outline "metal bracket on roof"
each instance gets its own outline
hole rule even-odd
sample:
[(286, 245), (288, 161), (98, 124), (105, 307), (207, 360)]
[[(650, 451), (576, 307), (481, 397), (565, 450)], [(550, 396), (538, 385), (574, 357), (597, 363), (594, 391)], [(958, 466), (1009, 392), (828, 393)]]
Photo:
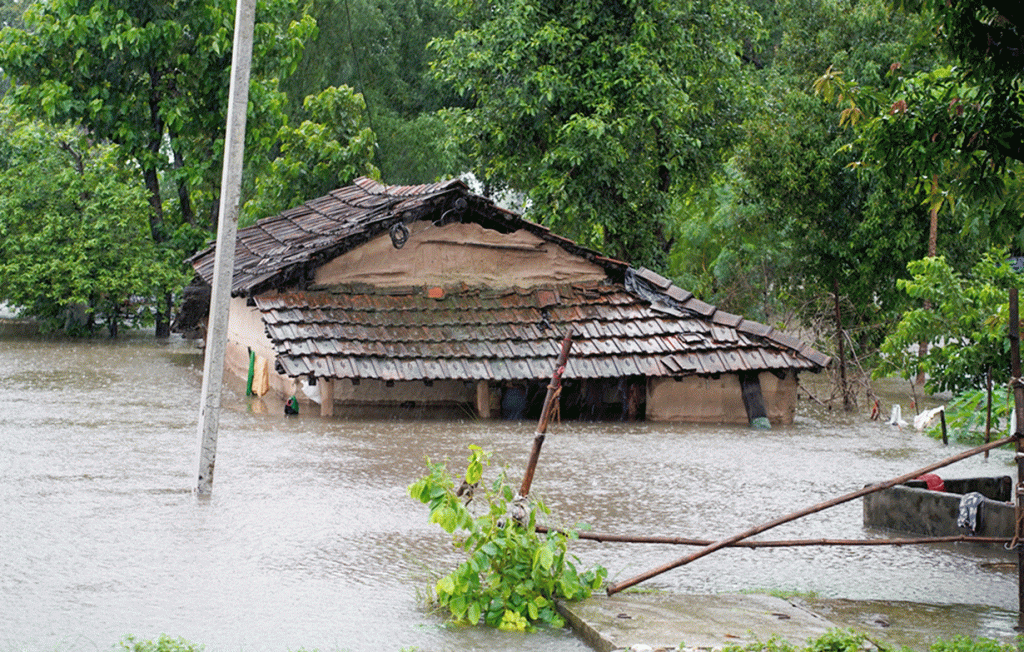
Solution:
[(448, 210), (444, 211), (439, 219), (433, 222), (434, 226), (442, 226), (448, 223), (449, 217), (454, 214), (461, 223), (462, 217), (468, 207), (468, 203), (465, 197), (458, 197), (452, 204)]
[(627, 267), (624, 278), (624, 285), (627, 290), (663, 312), (677, 316), (683, 316), (689, 314), (678, 303), (665, 294), (653, 288), (646, 280), (639, 276), (634, 268)]
[(395, 249), (401, 249), (407, 242), (410, 236), (410, 229), (402, 222), (396, 222), (390, 229), (389, 233), (391, 238), (392, 243)]

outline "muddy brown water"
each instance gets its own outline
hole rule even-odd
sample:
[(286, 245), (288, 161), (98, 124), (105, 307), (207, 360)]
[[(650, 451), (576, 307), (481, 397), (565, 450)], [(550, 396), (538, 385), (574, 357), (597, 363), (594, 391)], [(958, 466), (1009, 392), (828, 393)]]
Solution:
[[(212, 652), (263, 650), (586, 650), (569, 631), (546, 631), (530, 636), (448, 625), (425, 609), (421, 597), (433, 569), (452, 567), (460, 559), (405, 488), (424, 472), (424, 459), (464, 461), (468, 444), (480, 445), (519, 478), (536, 428), (532, 422), (421, 421), (321, 419), (309, 411), (290, 419), (247, 398), (230, 384), (224, 398), (212, 499), (200, 501), (192, 493), (202, 358), (190, 344), (132, 337), (119, 342), (58, 342), (35, 339), (0, 340), (0, 650), (108, 650), (127, 634), (146, 640), (162, 633), (204, 644)], [(532, 487), (562, 523), (584, 523), (601, 532), (720, 539), (776, 517), (935, 462), (957, 451), (916, 433), (801, 403), (796, 424), (771, 430), (642, 423), (579, 423), (551, 425)], [(871, 600), (878, 609), (898, 609), (901, 600), (935, 605), (936, 631), (955, 631), (959, 616), (986, 623), (981, 634), (1006, 635), (1016, 623), (1017, 581), (1006, 554), (960, 544), (910, 547), (723, 550), (644, 583), (641, 588), (682, 593), (783, 590), (847, 600)], [(602, 563), (617, 582), (685, 555), (691, 548), (579, 542), (572, 547), (583, 565)], [(880, 534), (863, 530), (859, 500), (778, 528), (759, 538), (861, 538)], [(996, 451), (988, 461), (976, 457), (942, 471), (950, 477), (1014, 473), (1009, 451)]]

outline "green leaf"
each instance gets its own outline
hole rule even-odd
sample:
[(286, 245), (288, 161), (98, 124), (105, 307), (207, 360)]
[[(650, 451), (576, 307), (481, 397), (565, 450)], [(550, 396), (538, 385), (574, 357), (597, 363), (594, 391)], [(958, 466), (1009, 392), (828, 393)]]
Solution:
[(436, 585), (436, 591), (438, 595), (453, 595), (455, 592), (455, 587), (454, 580), (449, 574), (439, 579)]
[(468, 608), (467, 619), (471, 624), (476, 624), (479, 622), (482, 612), (481, 606), (479, 602), (472, 602)]

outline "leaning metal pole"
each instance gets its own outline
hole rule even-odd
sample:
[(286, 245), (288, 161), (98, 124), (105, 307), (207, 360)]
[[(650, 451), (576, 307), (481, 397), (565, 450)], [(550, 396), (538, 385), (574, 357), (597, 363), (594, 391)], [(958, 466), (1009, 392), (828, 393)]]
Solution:
[(227, 345), (228, 318), (241, 190), (245, 133), (255, 14), (255, 0), (237, 0), (232, 62), (232, 74), (229, 95), (220, 200), (218, 235), (216, 243), (214, 273), (210, 312), (210, 324), (207, 335), (198, 430), (197, 475), (196, 493), (201, 496), (210, 494), (212, 488), (225, 357)]
[(1009, 332), (1011, 360), (1011, 385), (1013, 389), (1016, 426), (1013, 435), (1016, 439), (1017, 482), (1016, 489), (1016, 517), (1015, 540), (1018, 556), (1018, 630), (1024, 629), (1024, 547), (1020, 543), (1024, 538), (1024, 483), (1024, 443), (1021, 438), (1024, 433), (1024, 384), (1021, 379), (1019, 301), (1017, 288), (1011, 288), (1009, 292)]

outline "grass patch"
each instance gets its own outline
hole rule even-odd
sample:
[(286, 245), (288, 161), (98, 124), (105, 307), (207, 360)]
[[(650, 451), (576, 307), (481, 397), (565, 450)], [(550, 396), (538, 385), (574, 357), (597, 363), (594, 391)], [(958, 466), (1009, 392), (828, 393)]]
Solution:
[(815, 599), (821, 597), (816, 591), (802, 591), (791, 589), (783, 589), (779, 588), (767, 589), (758, 589), (745, 589), (740, 591), (741, 594), (761, 594), (783, 599), (799, 598), (808, 599)]
[[(833, 629), (816, 639), (809, 640), (805, 646), (794, 645), (778, 637), (743, 645), (726, 645), (721, 652), (862, 652), (876, 648), (884, 652), (914, 652), (911, 648), (903, 647), (894, 648), (876, 644), (868, 639), (867, 635), (853, 630)], [(988, 638), (974, 639), (966, 637), (959, 637), (949, 641), (938, 640), (925, 652), (1024, 652), (1024, 637), (1019, 636), (1015, 643), (1002, 643)]]

